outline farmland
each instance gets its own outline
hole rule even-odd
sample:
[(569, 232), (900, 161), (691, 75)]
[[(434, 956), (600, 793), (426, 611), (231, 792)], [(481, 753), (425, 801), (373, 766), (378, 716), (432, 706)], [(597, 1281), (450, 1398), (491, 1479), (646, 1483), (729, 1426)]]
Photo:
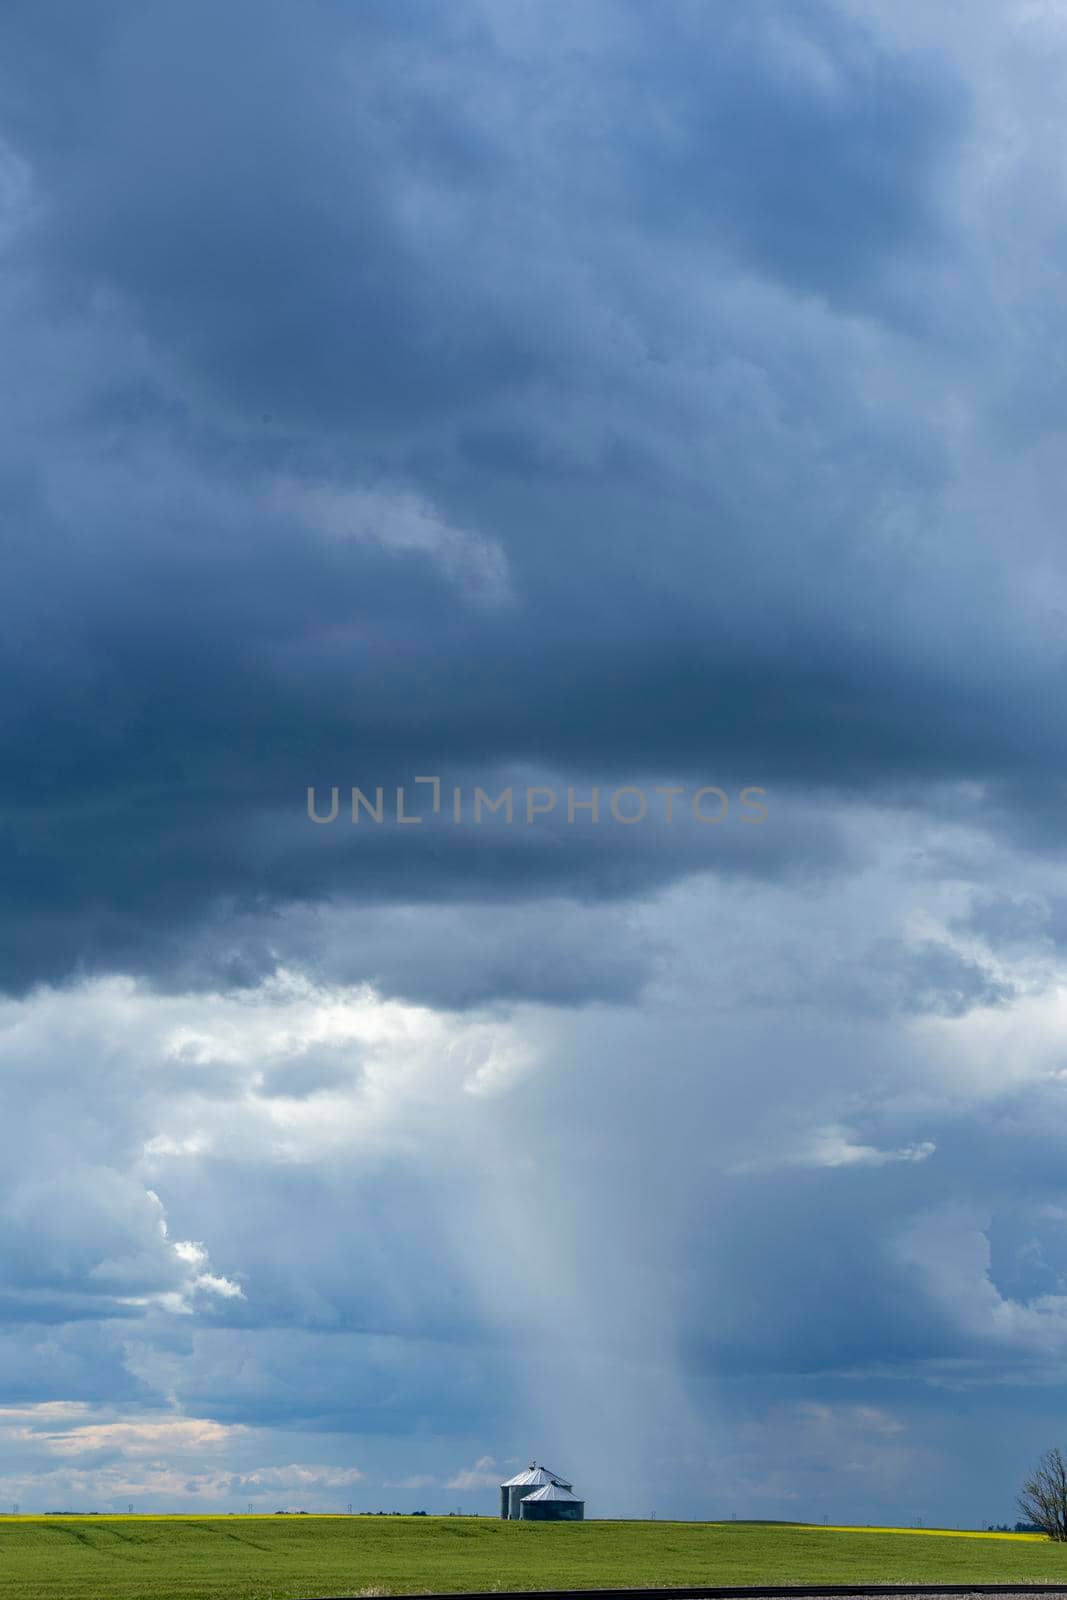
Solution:
[(26, 1600), (279, 1600), (307, 1597), (505, 1589), (675, 1585), (901, 1582), (1062, 1582), (1067, 1593), (1067, 1549), (1036, 1536), (735, 1523), (608, 1522), (536, 1524), (469, 1518), (302, 1516), (135, 1517), (55, 1517), (0, 1517), (0, 1596)]

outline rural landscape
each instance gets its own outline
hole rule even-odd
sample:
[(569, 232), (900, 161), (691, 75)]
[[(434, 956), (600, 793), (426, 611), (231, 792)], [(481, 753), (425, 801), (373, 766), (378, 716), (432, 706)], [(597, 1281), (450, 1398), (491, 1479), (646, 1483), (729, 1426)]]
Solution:
[(1066, 1592), (1067, 1340), (1067, 0), (0, 0), (0, 1600), (339, 1600), (350, 1596), (722, 1593)]

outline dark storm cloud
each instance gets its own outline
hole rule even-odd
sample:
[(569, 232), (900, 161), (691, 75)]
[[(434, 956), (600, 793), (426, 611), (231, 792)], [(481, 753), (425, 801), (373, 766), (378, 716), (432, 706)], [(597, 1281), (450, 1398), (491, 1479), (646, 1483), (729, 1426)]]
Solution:
[(12, 131), (34, 161), (48, 199), (46, 271), (75, 296), (102, 282), (128, 296), (160, 340), (223, 395), (287, 419), (399, 426), (410, 437), (425, 418), (531, 382), (564, 382), (572, 365), (559, 336), (493, 282), (496, 269), (541, 235), (548, 254), (560, 251), (559, 225), (590, 199), (607, 225), (628, 214), (653, 238), (695, 228), (705, 249), (736, 249), (771, 276), (847, 301), (877, 296), (893, 260), (938, 238), (937, 181), (963, 120), (963, 92), (937, 64), (897, 55), (823, 3), (698, 12), (684, 5), (651, 14), (632, 4), (594, 8), (589, 39), (560, 64), (546, 52), (547, 29), (525, 60), (492, 14), (466, 4), (444, 13), (429, 5), (358, 7), (314, 3), (296, 15), (282, 6), (193, 7), (178, 16), (163, 6), (103, 5), (80, 17), (75, 48), (57, 42), (59, 10), (14, 6), (7, 37), (24, 74), (8, 97)]
[[(550, 897), (519, 904), (441, 901), (413, 906), (318, 906), (286, 912), (283, 931), (272, 941), (269, 921), (254, 909), (221, 917), (189, 947), (175, 948), (173, 965), (152, 975), (156, 986), (186, 991), (240, 984), (250, 987), (287, 961), (329, 983), (371, 983), (380, 994), (447, 1009), (526, 1000), (554, 1005), (634, 1001), (653, 975), (664, 941), (656, 935), (634, 929), (619, 917), (619, 901), (610, 899), (584, 907)], [(303, 1062), (290, 1071), (294, 1094), (305, 1081), (316, 1083), (314, 1064)]]
[[(688, 781), (852, 787), (1046, 767), (1061, 751), (1060, 729), (1040, 711), (1023, 727), (1012, 709), (1047, 668), (987, 616), (1000, 570), (978, 551), (926, 565), (896, 524), (928, 515), (951, 475), (945, 441), (905, 404), (919, 302), (940, 295), (943, 319), (926, 333), (952, 371), (963, 327), (937, 277), (950, 260), (981, 289), (945, 197), (969, 114), (967, 94), (938, 59), (899, 51), (832, 8), (592, 8), (560, 57), (547, 24), (472, 7), (170, 8), (116, 4), (84, 9), (69, 27), (51, 6), (8, 8), (3, 116), (13, 178), (6, 293), (17, 426), (2, 452), (9, 511), (5, 854), (9, 906), (2, 979), (8, 986), (104, 966), (173, 971), (228, 906), (274, 908), (333, 895), (371, 902), (629, 896), (707, 865), (694, 834), (474, 845), (457, 834), (400, 846), (383, 834), (346, 864), (298, 837), (306, 784), (402, 781), (414, 770), (494, 773), (515, 760), (602, 784), (680, 773)], [(776, 839), (723, 864), (763, 874), (841, 846), (790, 831), (780, 810)], [(234, 978), (264, 970), (252, 941), (229, 957)], [(912, 581), (929, 584), (928, 612), (913, 601)], [(412, 536), (412, 495), (429, 511)]]
[(891, 54), (862, 27), (819, 0), (784, 8), (759, 1), (741, 11), (717, 10), (712, 31), (696, 10), (680, 9), (665, 28), (662, 16), (628, 6), (630, 18), (640, 23), (633, 53), (622, 72), (635, 111), (613, 165), (623, 194), (637, 196), (644, 226), (697, 235), (706, 246), (738, 250), (757, 271), (861, 310), (887, 311), (887, 268), (906, 250), (934, 245), (944, 228), (936, 203), (946, 150), (958, 135), (966, 109), (964, 89), (933, 62)]

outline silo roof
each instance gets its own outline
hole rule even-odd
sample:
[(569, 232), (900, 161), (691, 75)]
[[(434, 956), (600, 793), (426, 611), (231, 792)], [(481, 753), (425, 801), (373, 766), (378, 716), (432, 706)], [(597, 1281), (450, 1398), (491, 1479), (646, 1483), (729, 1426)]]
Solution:
[(565, 1481), (544, 1467), (532, 1462), (530, 1467), (503, 1483), (501, 1487), (506, 1488), (524, 1486), (528, 1485), (532, 1487), (545, 1486), (556, 1484), (561, 1484)]
[(580, 1499), (558, 1484), (553, 1482), (548, 1484), (529, 1495), (523, 1497), (523, 1504), (534, 1502), (560, 1501), (581, 1504)]

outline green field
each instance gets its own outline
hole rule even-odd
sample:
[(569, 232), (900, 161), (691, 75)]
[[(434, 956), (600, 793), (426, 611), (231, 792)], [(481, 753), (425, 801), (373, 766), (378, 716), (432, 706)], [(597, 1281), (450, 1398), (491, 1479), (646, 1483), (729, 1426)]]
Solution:
[(472, 1590), (719, 1584), (1060, 1581), (1067, 1590), (1067, 1548), (1036, 1537), (734, 1523), (598, 1522), (535, 1525), (469, 1518), (232, 1516), (228, 1517), (0, 1517), (0, 1596), (31, 1600), (262, 1600)]

